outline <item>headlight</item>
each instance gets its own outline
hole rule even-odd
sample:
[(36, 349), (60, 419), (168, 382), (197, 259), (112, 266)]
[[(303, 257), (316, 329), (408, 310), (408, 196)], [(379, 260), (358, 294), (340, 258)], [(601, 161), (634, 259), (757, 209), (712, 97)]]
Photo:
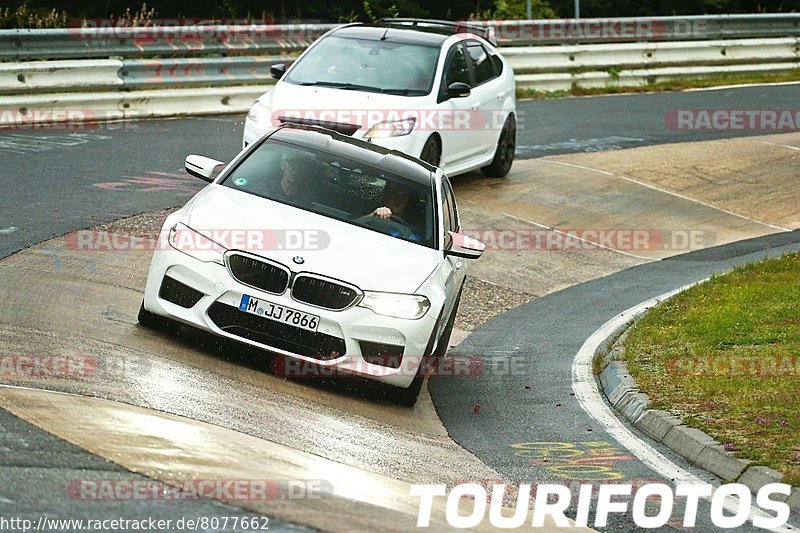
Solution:
[(378, 314), (397, 318), (408, 319), (417, 319), (422, 317), (426, 313), (430, 306), (430, 302), (425, 296), (415, 295), (374, 292), (365, 292), (364, 297), (358, 305), (369, 309)]
[(257, 124), (271, 126), (272, 118), (271, 108), (265, 105), (258, 100), (256, 100), (248, 112), (247, 119)]
[(396, 121), (384, 121), (374, 125), (363, 135), (363, 138), (380, 138), (402, 136), (410, 134), (416, 122), (416, 118), (412, 118), (414, 117)]
[(178, 223), (170, 228), (168, 238), (169, 243), (173, 248), (194, 258), (204, 262), (214, 262), (224, 266), (224, 254), (227, 250), (213, 240), (183, 224)]

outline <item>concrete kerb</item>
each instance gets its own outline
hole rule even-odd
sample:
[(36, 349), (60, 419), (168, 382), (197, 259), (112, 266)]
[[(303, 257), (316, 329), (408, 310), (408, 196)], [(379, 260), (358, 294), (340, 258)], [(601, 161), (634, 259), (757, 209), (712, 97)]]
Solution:
[[(782, 473), (764, 466), (753, 465), (751, 461), (737, 458), (732, 453), (725, 450), (722, 444), (700, 430), (686, 426), (679, 417), (665, 411), (648, 408), (649, 397), (640, 391), (636, 382), (630, 374), (624, 359), (624, 344), (631, 327), (639, 317), (650, 309), (645, 308), (630, 320), (614, 331), (600, 344), (595, 352), (595, 360), (599, 366), (598, 385), (612, 407), (635, 427), (656, 441), (663, 444), (695, 465), (728, 482), (744, 483), (755, 495), (763, 485), (780, 482), (784, 477)], [(794, 515), (800, 515), (800, 488), (794, 486), (789, 496), (784, 498)]]

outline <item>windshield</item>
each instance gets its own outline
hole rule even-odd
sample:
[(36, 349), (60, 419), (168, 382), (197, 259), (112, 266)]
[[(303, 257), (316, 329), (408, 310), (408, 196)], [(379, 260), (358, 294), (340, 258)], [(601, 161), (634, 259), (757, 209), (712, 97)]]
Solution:
[(440, 48), (424, 45), (331, 36), (319, 42), (294, 66), (283, 80), (293, 84), (330, 86), (351, 89), (406, 95), (425, 95), (431, 92)]
[(256, 195), (369, 229), (386, 235), (433, 248), (435, 244), (433, 197), (432, 185), (419, 183), (346, 158), (289, 143), (267, 139), (234, 169), (220, 184), (224, 186)]

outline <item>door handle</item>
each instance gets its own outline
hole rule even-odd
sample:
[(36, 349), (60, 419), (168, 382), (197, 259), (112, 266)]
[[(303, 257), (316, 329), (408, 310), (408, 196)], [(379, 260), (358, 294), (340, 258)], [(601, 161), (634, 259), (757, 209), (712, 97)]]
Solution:
[(462, 268), (463, 267), (463, 263), (460, 261), (458, 261), (457, 263), (456, 261), (455, 268), (458, 270)]

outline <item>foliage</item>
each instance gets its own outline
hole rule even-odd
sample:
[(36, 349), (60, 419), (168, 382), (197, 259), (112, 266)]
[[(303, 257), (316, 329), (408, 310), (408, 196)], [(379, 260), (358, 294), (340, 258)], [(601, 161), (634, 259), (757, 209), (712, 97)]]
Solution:
[(38, 29), (51, 28), (62, 28), (66, 26), (67, 22), (67, 12), (53, 8), (31, 8), (24, 3), (14, 8), (0, 8), (0, 28), (8, 29), (11, 28), (34, 28)]
[[(0, 27), (62, 27), (71, 19), (125, 17), (138, 20), (146, 20), (149, 13), (165, 18), (240, 19), (262, 19), (283, 22), (301, 19), (323, 22), (350, 21), (370, 21), (384, 16), (423, 17), (462, 21), (468, 17), (486, 19), (525, 18), (525, 0), (488, 0), (423, 2), (415, 0), (323, 0), (157, 0), (154, 6), (143, 9), (138, 0), (5, 0), (8, 7), (0, 8)], [(581, 0), (581, 16), (588, 17), (657, 16), (732, 13), (787, 12), (797, 9), (796, 4), (784, 0)], [(574, 15), (574, 0), (531, 0), (533, 18), (568, 18)]]

